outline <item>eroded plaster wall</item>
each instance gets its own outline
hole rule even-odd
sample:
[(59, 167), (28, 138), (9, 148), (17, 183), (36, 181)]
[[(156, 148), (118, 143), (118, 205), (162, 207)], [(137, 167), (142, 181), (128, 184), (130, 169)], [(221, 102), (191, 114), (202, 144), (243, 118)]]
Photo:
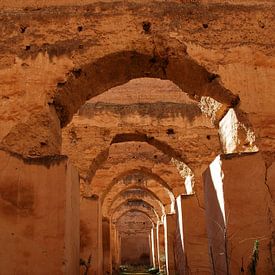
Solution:
[[(266, 169), (261, 153), (240, 156), (236, 155), (218, 157), (210, 166), (210, 167), (205, 173), (205, 192), (206, 218), (208, 229), (210, 260), (218, 275), (228, 272), (236, 273), (242, 269), (247, 273), (252, 268), (253, 262), (253, 251), (258, 251), (259, 257), (256, 266), (256, 271), (262, 274), (271, 274), (274, 267), (273, 264), (272, 247), (273, 243), (272, 234), (272, 209), (270, 193), (266, 184)], [(254, 247), (258, 242), (258, 248)]]
[(0, 162), (2, 165), (0, 175), (0, 216), (1, 214), (0, 240), (2, 248), (0, 252), (0, 260), (1, 274), (5, 275), (14, 274), (61, 274), (77, 274), (79, 261), (79, 182), (78, 173), (65, 156), (59, 156), (46, 158), (30, 159), (24, 159), (20, 156), (8, 153), (4, 151), (0, 151)]
[[(1, 48), (1, 75), (3, 79), (1, 86), (3, 105), (1, 116), (3, 124), (1, 132), (2, 146), (27, 155), (38, 155), (57, 152), (60, 150), (60, 134), (54, 108), (59, 116), (62, 126), (67, 123), (73, 114), (86, 99), (96, 95), (85, 90), (89, 86), (82, 74), (88, 63), (110, 54), (111, 59), (106, 58), (106, 62), (121, 64), (119, 75), (115, 82), (101, 75), (93, 86), (95, 91), (102, 92), (116, 85), (122, 84), (132, 78), (146, 76), (142, 69), (130, 75), (127, 68), (129, 59), (120, 54), (127, 50), (141, 52), (154, 56), (154, 48), (158, 48), (157, 52), (165, 54), (165, 49), (170, 48), (179, 56), (185, 59), (185, 49), (190, 56), (213, 72), (220, 74), (223, 84), (251, 107), (253, 102), (259, 102), (259, 106), (270, 106), (269, 96), (258, 96), (262, 94), (272, 94), (272, 90), (267, 87), (269, 93), (262, 93), (262, 83), (269, 83), (273, 80), (272, 73), (272, 42), (274, 38), (272, 28), (272, 8), (267, 8), (263, 5), (213, 5), (205, 6), (171, 2), (161, 2), (153, 4), (135, 3), (130, 4), (112, 3), (94, 3), (90, 6), (64, 7), (57, 18), (58, 8), (27, 9), (23, 12), (11, 9), (1, 14), (1, 20), (5, 23), (2, 31)], [(226, 90), (215, 83), (205, 85), (214, 88), (196, 89), (197, 82), (193, 81), (185, 89), (192, 97), (197, 91), (200, 97), (207, 91), (208, 95), (224, 101), (228, 106), (230, 99), (236, 103), (236, 97), (227, 94)], [(73, 84), (72, 78), (82, 78), (83, 89), (77, 87), (78, 92), (84, 90), (74, 100), (56, 97), (57, 91)], [(253, 110), (242, 104), (242, 111), (249, 112), (254, 128), (261, 127), (273, 110), (265, 107), (260, 116), (253, 118)], [(187, 81), (179, 81), (176, 62), (169, 61), (168, 76), (180, 86)], [(251, 68), (257, 67), (257, 71), (266, 70), (260, 77), (246, 76), (245, 63)], [(190, 76), (202, 73), (201, 68), (192, 63), (187, 56), (187, 62), (191, 62), (189, 69), (196, 70)], [(265, 141), (270, 131), (258, 129), (257, 134)], [(141, 24), (148, 20), (152, 26), (149, 32), (144, 31)], [(244, 79), (244, 81), (236, 81), (228, 75), (235, 75)], [(108, 29), (108, 38), (102, 40), (102, 34)], [(238, 65), (239, 69), (233, 74), (230, 68)], [(159, 68), (156, 67), (157, 77), (163, 77), (163, 73), (159, 73)], [(11, 80), (17, 89), (9, 89)], [(247, 89), (247, 82), (252, 83), (253, 89)], [(9, 110), (15, 110), (8, 117), (5, 113)], [(24, 115), (18, 113), (18, 108), (24, 110)], [(165, 20), (159, 20), (164, 12)], [(101, 17), (100, 24), (94, 18)], [(222, 58), (222, 67), (217, 70)], [(49, 108), (48, 104), (53, 105), (54, 109)], [(25, 131), (28, 126), (30, 135)], [(118, 54), (118, 59), (111, 54)], [(32, 134), (37, 132), (36, 139)], [(66, 21), (69, 15), (71, 21)], [(219, 86), (223, 92), (218, 92)], [(246, 28), (239, 28), (245, 24)], [(140, 62), (147, 66), (147, 62)], [(112, 69), (109, 65), (105, 69)], [(242, 46), (245, 38), (245, 47)], [(205, 77), (196, 77), (197, 80)], [(127, 64), (124, 68), (124, 60)], [(90, 79), (96, 80), (95, 76)], [(223, 70), (227, 66), (228, 70)]]

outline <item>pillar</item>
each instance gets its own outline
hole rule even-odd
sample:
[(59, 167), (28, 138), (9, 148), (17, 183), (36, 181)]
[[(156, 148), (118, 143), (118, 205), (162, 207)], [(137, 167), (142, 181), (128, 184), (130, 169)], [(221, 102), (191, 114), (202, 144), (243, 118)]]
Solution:
[(152, 253), (153, 267), (155, 268), (159, 267), (158, 261), (158, 257), (157, 240), (157, 228), (154, 226), (151, 230), (151, 241)]
[(164, 217), (165, 240), (165, 247), (166, 267), (166, 274), (169, 275), (176, 275), (175, 260), (174, 254), (175, 256), (174, 247), (175, 238), (176, 226), (176, 215), (174, 214), (166, 214)]
[[(204, 178), (206, 217), (209, 242), (209, 249), (213, 272), (218, 275), (221, 274), (238, 274), (241, 272), (246, 275), (253, 266), (251, 265), (256, 264), (256, 274), (272, 274), (270, 245), (271, 237), (271, 233), (269, 215), (270, 210), (269, 205), (270, 196), (269, 191), (265, 183), (266, 177), (266, 169), (260, 153), (253, 154), (233, 155), (228, 156), (224, 155), (216, 158), (204, 174)], [(253, 255), (258, 254), (259, 258), (253, 263)]]
[(28, 158), (23, 158), (18, 155), (10, 154), (0, 150), (0, 162), (2, 165), (0, 175), (0, 245), (2, 249), (0, 251), (0, 274), (78, 274), (79, 270), (79, 182), (78, 173), (65, 156), (43, 157), (34, 159)]
[(164, 224), (159, 222), (157, 224), (157, 243), (158, 257), (159, 269), (160, 271), (164, 271), (166, 262), (165, 257), (165, 243)]
[(107, 274), (111, 274), (112, 268), (111, 246), (110, 234), (111, 234), (110, 222), (109, 219), (105, 218), (102, 221), (102, 232), (103, 250), (103, 267), (104, 275)]
[(153, 245), (152, 231), (150, 231), (148, 235), (150, 236), (148, 236), (149, 246), (149, 250), (150, 262), (150, 266), (153, 266), (154, 264), (154, 258), (153, 260), (154, 254), (154, 245), (153, 247), (154, 243)]
[(88, 273), (95, 275), (103, 275), (103, 256), (102, 233), (102, 223), (101, 204), (99, 199), (97, 196), (85, 197), (81, 199), (80, 206), (81, 231), (80, 238), (80, 258), (86, 261), (91, 255), (91, 265)]
[(206, 227), (205, 213), (205, 209), (200, 206), (197, 198), (195, 193), (191, 195), (182, 195), (178, 196), (177, 201), (177, 231), (179, 235), (176, 241), (175, 247), (176, 251), (175, 255), (177, 256), (176, 263), (178, 272), (182, 274), (205, 274), (210, 273), (210, 266), (208, 252), (208, 243)]
[(121, 236), (117, 230), (117, 241), (116, 239), (117, 243), (117, 261), (119, 267), (121, 264)]
[(112, 265), (112, 270), (115, 270), (116, 268), (115, 260), (116, 256), (115, 253), (116, 255), (116, 242), (115, 229), (116, 231), (115, 227), (113, 223), (111, 223), (111, 239), (110, 237), (111, 245), (111, 249)]
[(111, 229), (112, 238), (111, 239), (111, 247), (112, 265), (112, 269), (116, 271), (118, 271), (121, 264), (121, 256), (120, 249), (121, 245), (120, 236), (118, 231), (116, 228), (115, 224), (112, 224)]

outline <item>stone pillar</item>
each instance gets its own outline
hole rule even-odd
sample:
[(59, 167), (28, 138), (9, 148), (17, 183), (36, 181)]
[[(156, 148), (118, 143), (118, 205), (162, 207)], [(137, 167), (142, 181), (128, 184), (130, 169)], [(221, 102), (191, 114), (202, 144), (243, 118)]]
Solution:
[(157, 228), (155, 227), (154, 226), (151, 230), (151, 243), (152, 249), (153, 263), (153, 267), (155, 268), (159, 266), (158, 261), (158, 257), (157, 240)]
[(271, 233), (269, 217), (269, 201), (270, 195), (267, 187), (265, 183), (266, 175), (266, 169), (260, 153), (239, 155), (221, 156), (216, 158), (204, 174), (205, 202), (210, 255), (212, 264), (213, 273), (218, 274), (238, 274), (243, 270), (243, 274), (247, 274), (253, 263), (252, 255), (254, 250), (259, 253), (259, 258), (256, 265), (256, 274), (272, 274), (270, 245), (271, 237)]
[(116, 229), (115, 226), (111, 221), (111, 239), (110, 237), (111, 243), (111, 249), (112, 265), (112, 270), (115, 270), (117, 268), (116, 259), (116, 231), (115, 233)]
[(121, 260), (120, 245), (120, 238), (119, 233), (114, 224), (113, 224), (111, 229), (112, 238), (111, 243), (112, 243), (111, 247), (112, 253), (112, 269), (118, 271), (121, 264)]
[(102, 234), (102, 223), (101, 204), (99, 198), (96, 196), (82, 198), (80, 205), (80, 220), (81, 225), (80, 244), (80, 255), (82, 259), (87, 261), (91, 254), (91, 264), (89, 272), (94, 275), (103, 275), (103, 257)]
[(44, 157), (35, 159), (21, 158), (20, 156), (0, 151), (0, 162), (2, 165), (0, 173), (0, 244), (0, 274), (78, 274), (79, 270), (79, 180), (77, 171), (64, 156)]
[(174, 254), (175, 256), (174, 249), (175, 236), (176, 228), (176, 215), (174, 214), (166, 214), (164, 217), (165, 240), (165, 247), (166, 267), (166, 271), (167, 275), (174, 275), (176, 274), (175, 263), (175, 259)]
[(150, 262), (150, 266), (153, 266), (154, 264), (154, 258), (153, 260), (154, 254), (154, 250), (153, 243), (152, 232), (150, 231), (148, 235), (149, 235), (148, 238), (149, 244), (149, 248)]
[(177, 264), (177, 271), (183, 274), (206, 274), (211, 272), (208, 253), (208, 242), (206, 228), (205, 209), (200, 206), (197, 198), (195, 193), (191, 195), (180, 195), (177, 199), (177, 226), (179, 237), (176, 241), (178, 242), (175, 247), (176, 251), (175, 255), (178, 256), (176, 260)]
[(121, 264), (121, 237), (118, 231), (117, 232), (117, 261), (119, 267)]
[(102, 221), (102, 231), (103, 249), (103, 267), (104, 275), (107, 274), (111, 274), (112, 268), (111, 246), (110, 233), (111, 235), (110, 223), (109, 219), (105, 218)]
[(159, 222), (157, 224), (157, 244), (158, 256), (159, 270), (162, 271), (165, 269), (166, 260), (165, 259), (165, 243), (164, 224)]

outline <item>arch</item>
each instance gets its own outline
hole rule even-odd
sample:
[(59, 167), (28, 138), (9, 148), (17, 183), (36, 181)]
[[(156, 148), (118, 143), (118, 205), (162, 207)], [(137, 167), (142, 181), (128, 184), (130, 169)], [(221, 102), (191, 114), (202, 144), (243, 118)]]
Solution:
[[(175, 41), (163, 36), (159, 41), (154, 43), (153, 47), (150, 51), (143, 49), (144, 50), (121, 51), (107, 54), (90, 62), (77, 69), (77, 74), (73, 70), (69, 75), (67, 81), (58, 86), (53, 99), (53, 103), (62, 127), (66, 126), (80, 107), (87, 100), (111, 88), (125, 83), (134, 78), (149, 77), (171, 80), (191, 97), (199, 101), (202, 96), (209, 96), (226, 105), (226, 109), (237, 105), (240, 98), (221, 85), (219, 80), (219, 76), (209, 72), (190, 57), (187, 53), (183, 44), (178, 42), (175, 46)], [(164, 40), (167, 45), (162, 45)]]
[(110, 146), (114, 144), (133, 141), (140, 142), (145, 142), (160, 151), (164, 154), (169, 156), (172, 159), (178, 160), (178, 161), (183, 163), (188, 164), (187, 157), (182, 155), (181, 153), (177, 151), (168, 144), (153, 137), (143, 133), (121, 133), (117, 134), (113, 137), (109, 147), (102, 150), (93, 160), (89, 168), (89, 173), (85, 180), (89, 185), (93, 179), (97, 171), (109, 157)]
[(125, 214), (129, 212), (133, 212), (136, 211), (141, 212), (147, 215), (155, 226), (159, 220), (157, 215), (152, 211), (146, 210), (146, 208), (138, 206), (133, 206), (131, 207), (124, 207), (119, 210), (115, 211), (111, 217), (112, 223), (116, 223), (119, 218)]
[[(157, 188), (156, 190), (152, 187), (147, 185), (146, 187), (138, 185), (134, 183), (135, 184), (130, 184), (126, 189), (123, 185), (120, 189), (118, 185), (114, 185), (110, 192), (107, 194), (103, 202), (102, 203), (102, 209), (105, 213), (105, 209), (109, 209), (113, 202), (115, 198), (118, 194), (127, 190), (128, 189), (134, 189), (145, 190), (152, 194), (160, 201), (161, 205), (163, 205), (165, 212), (170, 213), (171, 209), (171, 205), (174, 203), (171, 199), (169, 190), (166, 189), (159, 184), (159, 186), (164, 189), (161, 190), (163, 190), (161, 196), (158, 196), (157, 192)], [(115, 186), (116, 191), (118, 191), (113, 199), (112, 193), (113, 195), (112, 190)]]
[(103, 202), (107, 194), (112, 188), (112, 187), (124, 178), (138, 173), (141, 174), (142, 174), (156, 181), (157, 182), (167, 190), (169, 191), (169, 195), (171, 199), (171, 201), (174, 201), (175, 199), (174, 195), (171, 188), (161, 177), (154, 173), (149, 169), (145, 167), (139, 167), (139, 169), (131, 169), (123, 172), (114, 178), (113, 179), (111, 182), (103, 192), (101, 197), (101, 201)]
[(132, 141), (145, 142), (153, 146), (160, 151), (169, 156), (172, 158), (178, 159), (182, 161), (186, 162), (186, 157), (182, 157), (181, 153), (177, 151), (165, 142), (154, 138), (153, 136), (150, 136), (146, 134), (140, 133), (122, 133), (120, 134), (116, 134), (113, 138), (110, 145), (117, 143), (127, 142)]
[(136, 187), (130, 187), (124, 188), (124, 189), (115, 193), (113, 198), (109, 205), (107, 204), (106, 199), (104, 201), (102, 205), (103, 212), (106, 207), (106, 212), (108, 212), (112, 207), (112, 206), (117, 199), (121, 196), (128, 191), (133, 190), (137, 190), (145, 192), (148, 195), (155, 199), (158, 203), (162, 210), (163, 214), (165, 214), (165, 208), (163, 203), (159, 197), (153, 192), (147, 188), (136, 185)]
[(133, 208), (134, 209), (131, 209), (121, 213), (121, 215), (119, 215), (116, 219), (112, 221), (114, 223), (118, 223), (121, 218), (125, 215), (130, 212), (132, 213), (133, 212), (138, 212), (143, 214), (149, 219), (152, 224), (152, 225), (156, 225), (158, 223), (154, 223), (156, 222), (149, 216), (151, 215), (148, 215), (148, 213), (142, 210)]
[[(154, 211), (157, 213), (158, 217), (162, 217), (165, 213), (165, 211), (163, 205), (152, 196), (147, 193), (146, 195), (146, 193), (140, 196), (133, 194), (128, 194), (130, 195), (124, 197), (122, 193), (126, 194), (128, 193), (121, 192), (121, 195), (114, 199), (112, 204), (110, 207), (106, 212), (110, 215), (113, 210), (119, 205), (127, 201), (142, 200), (153, 207)], [(104, 211), (102, 208), (102, 212), (104, 216)]]
[(111, 213), (111, 217), (112, 217), (114, 213), (119, 212), (121, 208), (121, 210), (129, 208), (134, 208), (138, 207), (139, 208), (143, 208), (148, 210), (148, 213), (150, 213), (149, 210), (152, 211), (157, 218), (157, 220), (160, 220), (161, 218), (161, 216), (159, 216), (154, 207), (149, 203), (142, 199), (138, 199), (130, 200), (129, 199), (123, 202), (114, 209), (113, 210)]

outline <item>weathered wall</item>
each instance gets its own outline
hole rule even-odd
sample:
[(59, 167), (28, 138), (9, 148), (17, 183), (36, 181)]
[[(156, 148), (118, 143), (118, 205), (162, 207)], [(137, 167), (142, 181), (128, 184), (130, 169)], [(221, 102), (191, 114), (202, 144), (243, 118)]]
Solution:
[[(85, 198), (85, 197), (80, 200), (80, 257), (87, 262), (91, 255), (91, 265), (89, 271), (90, 272), (95, 275), (103, 275), (103, 253), (102, 230), (102, 223), (101, 204), (97, 197)], [(81, 272), (83, 273), (84, 269)]]
[[(274, 106), (274, 63), (274, 4), (268, 1), (228, 1), (237, 5), (224, 4), (212, 5), (215, 1), (155, 1), (132, 1), (96, 3), (92, 0), (72, 1), (9, 1), (5, 0), (1, 2), (0, 23), (0, 135), (1, 147), (26, 156), (58, 155), (61, 150), (61, 127), (65, 126), (85, 101), (115, 86), (123, 84), (133, 78), (150, 77), (170, 79), (192, 98), (199, 102), (203, 96), (209, 96), (224, 103), (218, 114), (219, 120), (227, 108), (233, 107), (244, 123), (237, 126), (248, 131), (254, 130), (268, 170), (264, 170), (264, 162), (252, 162), (253, 169), (235, 160), (227, 160), (225, 167), (233, 176), (225, 179), (226, 193), (230, 206), (230, 221), (241, 214), (245, 217), (239, 233), (235, 234), (233, 224), (231, 230), (241, 243), (233, 259), (238, 265), (242, 255), (238, 251), (252, 248), (251, 242), (244, 242), (243, 226), (250, 230), (250, 220), (257, 222), (259, 217), (264, 220), (262, 231), (267, 230), (264, 226), (267, 219), (271, 226), (274, 221), (274, 203), (266, 198), (258, 187), (266, 183), (273, 199), (274, 181)], [(189, 162), (198, 168), (198, 160), (214, 157), (220, 149), (216, 131), (201, 118), (195, 130), (188, 119), (194, 108), (179, 117), (162, 119), (168, 112), (181, 106), (173, 104), (162, 113), (162, 104), (151, 105), (151, 110), (143, 103), (143, 111), (135, 106), (118, 107), (101, 105), (106, 111), (94, 111), (100, 117), (92, 126), (85, 122), (79, 128), (68, 127), (67, 145), (79, 156), (74, 159), (85, 181), (90, 162), (101, 148), (111, 143), (115, 132), (108, 130), (115, 121), (115, 128), (126, 122), (130, 127), (120, 127), (121, 131), (133, 131), (136, 125), (129, 125), (136, 120), (140, 125), (139, 130), (146, 131), (146, 141), (157, 128), (148, 126), (153, 123), (158, 127), (163, 124), (162, 133), (157, 133), (158, 137), (177, 148), (184, 149), (189, 156)], [(139, 161), (129, 159), (137, 156), (130, 151), (122, 164), (118, 161), (125, 150), (138, 145), (123, 146), (115, 150), (103, 168), (95, 185), (101, 190), (101, 185), (107, 178), (107, 168), (110, 182), (114, 176), (120, 176), (130, 165), (138, 169), (144, 164), (161, 177), (165, 177), (177, 194), (185, 190), (178, 178), (170, 174), (167, 158), (155, 150), (145, 148), (139, 156)], [(85, 210), (82, 221), (82, 236), (87, 237), (83, 242), (90, 245), (95, 250), (93, 272), (101, 274), (102, 266), (101, 210), (98, 204)], [(20, 204), (20, 211), (16, 210), (16, 218), (6, 222), (15, 225), (30, 239), (38, 233), (31, 228), (40, 225), (38, 221), (26, 229), (21, 228), (30, 222), (24, 215), (29, 215), (28, 208), (22, 201), (32, 201), (32, 196), (23, 189), (15, 193), (19, 180), (25, 184), (25, 178), (20, 178), (6, 188), (13, 194), (2, 193), (1, 197)], [(34, 179), (50, 186), (51, 196), (59, 194), (53, 185), (40, 177), (46, 171), (35, 168), (31, 180), (26, 176), (26, 186)], [(256, 199), (247, 194), (247, 188), (238, 180), (244, 176), (253, 192), (260, 192)], [(165, 133), (170, 123), (185, 124), (186, 128), (176, 127), (174, 135)], [(115, 264), (119, 265), (120, 251), (120, 236), (116, 235)], [(211, 204), (213, 218), (220, 214), (218, 205)], [(264, 242), (259, 261), (265, 258), (267, 247)], [(20, 266), (25, 264), (24, 258), (17, 258), (13, 249), (13, 256)], [(44, 192), (36, 201), (47, 204)], [(108, 117), (110, 122), (101, 127), (103, 117)], [(93, 136), (88, 133), (89, 128), (97, 129)], [(215, 191), (208, 194), (215, 203)], [(5, 237), (12, 227), (5, 225)], [(130, 117), (122, 114), (131, 111), (135, 111)], [(146, 117), (146, 111), (152, 112), (155, 116)], [(83, 138), (83, 144), (77, 147), (78, 140)], [(11, 183), (3, 182), (1, 190)], [(89, 147), (93, 142), (98, 151)], [(40, 211), (39, 205), (31, 210)], [(32, 257), (45, 257), (38, 253)], [(176, 140), (177, 132), (183, 133)], [(242, 193), (235, 193), (237, 186)], [(266, 241), (272, 239), (269, 232)], [(164, 190), (157, 187), (158, 194)], [(254, 173), (245, 173), (245, 168)], [(6, 162), (1, 162), (1, 168), (5, 166)], [(51, 255), (59, 253), (57, 248)], [(203, 141), (200, 148), (197, 141)], [(250, 213), (255, 214), (249, 221)], [(90, 255), (86, 250), (85, 259)], [(92, 117), (87, 111), (87, 119)], [(45, 178), (53, 176), (46, 173)], [(180, 151), (180, 157), (186, 156)], [(105, 140), (95, 143), (100, 140), (104, 136)], [(162, 200), (168, 202), (164, 195)], [(44, 224), (51, 226), (54, 222)], [(93, 217), (97, 221), (92, 224)], [(56, 211), (49, 206), (50, 211)], [(59, 246), (61, 239), (56, 242)]]
[(166, 273), (169, 275), (176, 275), (177, 269), (176, 271), (175, 252), (175, 241), (176, 235), (177, 219), (176, 214), (168, 214), (164, 216), (164, 223), (165, 243), (165, 248), (166, 268)]
[(143, 232), (145, 233), (140, 233), (125, 235), (127, 234), (122, 234), (121, 239), (121, 263), (123, 264), (144, 265), (150, 265), (150, 257), (149, 236), (149, 232)]
[[(13, 1), (3, 0), (0, 4), (1, 9), (2, 8), (22, 8), (26, 7), (33, 8), (37, 8), (49, 6), (68, 6), (81, 5), (85, 5), (98, 2), (97, 0), (35, 0), (17, 1)], [(208, 4), (219, 3), (242, 4), (250, 5), (257, 4), (263, 4), (272, 3), (272, 0), (194, 0), (173, 0), (173, 2), (186, 3), (201, 3)], [(131, 0), (127, 2), (147, 3), (149, 1), (145, 0)], [(120, 2), (120, 0), (103, 0), (100, 2)], [(164, 0), (158, 0), (156, 1), (162, 2), (166, 1)]]
[(272, 274), (272, 223), (270, 214), (272, 210), (270, 193), (266, 184), (266, 168), (264, 162), (260, 153), (253, 154), (240, 156), (236, 155), (228, 156), (222, 156), (213, 162), (205, 173), (205, 193), (206, 217), (208, 229), (209, 245), (209, 250), (213, 252), (210, 261), (212, 262), (217, 274), (224, 274), (228, 271), (235, 275), (243, 268), (247, 273), (252, 263), (252, 254), (255, 241), (259, 241), (259, 257), (256, 270), (260, 274)]
[(157, 242), (158, 256), (159, 270), (164, 271), (165, 269), (166, 260), (165, 253), (165, 241), (164, 224), (162, 223), (158, 223), (157, 226)]
[[(58, 113), (63, 126), (86, 99), (117, 85), (125, 83), (132, 78), (146, 76), (147, 69), (151, 67), (157, 77), (164, 77), (162, 69), (166, 60), (159, 60), (158, 54), (168, 55), (170, 59), (167, 70), (167, 75), (193, 97), (196, 92), (200, 95), (207, 95), (224, 100), (227, 105), (235, 105), (230, 101), (236, 102), (235, 97), (224, 88), (229, 87), (235, 93), (240, 95), (240, 99), (247, 103), (257, 101), (260, 106), (270, 105), (269, 97), (261, 96), (262, 83), (269, 83), (273, 80), (271, 69), (274, 64), (272, 59), (274, 38), (272, 27), (273, 9), (262, 5), (249, 6), (213, 5), (208, 6), (170, 2), (148, 3), (118, 3), (94, 3), (89, 6), (63, 7), (62, 12), (56, 8), (27, 9), (22, 12), (13, 10), (1, 13), (2, 28), (0, 45), (1, 71), (1, 99), (3, 106), (0, 114), (2, 119), (1, 134), (2, 145), (11, 150), (30, 155), (52, 154), (60, 150), (60, 134), (54, 108)], [(114, 70), (119, 73), (116, 79), (108, 77), (115, 72), (109, 72), (103, 75), (91, 70), (93, 61), (103, 57), (103, 71), (114, 68), (107, 64), (121, 64)], [(221, 79), (227, 87), (222, 88), (219, 81), (209, 82), (208, 78), (213, 76), (189, 59), (189, 55), (213, 71), (221, 73)], [(269, 107), (267, 112), (261, 113), (253, 125), (257, 129), (272, 111)], [(251, 69), (256, 67), (259, 72), (265, 70), (261, 77), (255, 78), (253, 74), (246, 76), (246, 64)], [(180, 79), (178, 63), (184, 60), (185, 64), (187, 79)], [(137, 63), (134, 71), (128, 70), (133, 68), (129, 50), (143, 54), (135, 56)], [(235, 77), (228, 79), (232, 66), (239, 69), (234, 74), (245, 81), (235, 81)], [(151, 28), (148, 32), (143, 30), (144, 21), (151, 23)], [(264, 140), (269, 131), (265, 128), (259, 136)], [(253, 89), (247, 89), (246, 83), (253, 78)], [(241, 108), (253, 115), (244, 104)], [(157, 63), (152, 67), (149, 59)], [(168, 48), (174, 53), (166, 53)], [(255, 63), (255, 56), (260, 58)], [(79, 93), (70, 95), (75, 90)], [(273, 94), (271, 89), (268, 94)], [(240, 83), (236, 87), (234, 83)], [(187, 45), (187, 56), (185, 51)]]
[(0, 233), (0, 244), (2, 248), (0, 252), (0, 260), (1, 274), (5, 275), (16, 274), (69, 274), (73, 275), (78, 273), (79, 267), (79, 180), (77, 172), (65, 156), (59, 156), (47, 158), (29, 159), (23, 159), (18, 156), (0, 150), (0, 162), (2, 166), (0, 174), (0, 218), (1, 222)]
[[(197, 102), (191, 99), (170, 81), (141, 78), (131, 81), (125, 85), (114, 88), (103, 94), (94, 98), (82, 106), (78, 115), (74, 116), (72, 121), (62, 132), (62, 152), (69, 156), (79, 169), (81, 175), (91, 187), (91, 192), (99, 195), (105, 192), (115, 175), (127, 169), (137, 167), (138, 162), (162, 177), (176, 194), (181, 194), (185, 192), (184, 177), (184, 170), (180, 173), (172, 158), (188, 163), (192, 166), (210, 162), (221, 151), (218, 131), (210, 120), (201, 110)], [(79, 151), (85, 151), (85, 156), (78, 154)], [(200, 151), (200, 159), (197, 158), (197, 151)], [(130, 162), (135, 162), (131, 166)]]
[(183, 273), (207, 274), (211, 274), (210, 263), (208, 253), (208, 238), (206, 230), (205, 210), (199, 203), (198, 199), (195, 194), (190, 195), (182, 195), (177, 198), (177, 231), (176, 240), (177, 242), (175, 246), (176, 251), (175, 255), (182, 255), (176, 259), (176, 265), (179, 271)]
[(102, 237), (103, 255), (103, 274), (111, 274), (112, 270), (111, 243), (111, 232), (110, 221), (107, 219), (103, 219), (102, 222)]

